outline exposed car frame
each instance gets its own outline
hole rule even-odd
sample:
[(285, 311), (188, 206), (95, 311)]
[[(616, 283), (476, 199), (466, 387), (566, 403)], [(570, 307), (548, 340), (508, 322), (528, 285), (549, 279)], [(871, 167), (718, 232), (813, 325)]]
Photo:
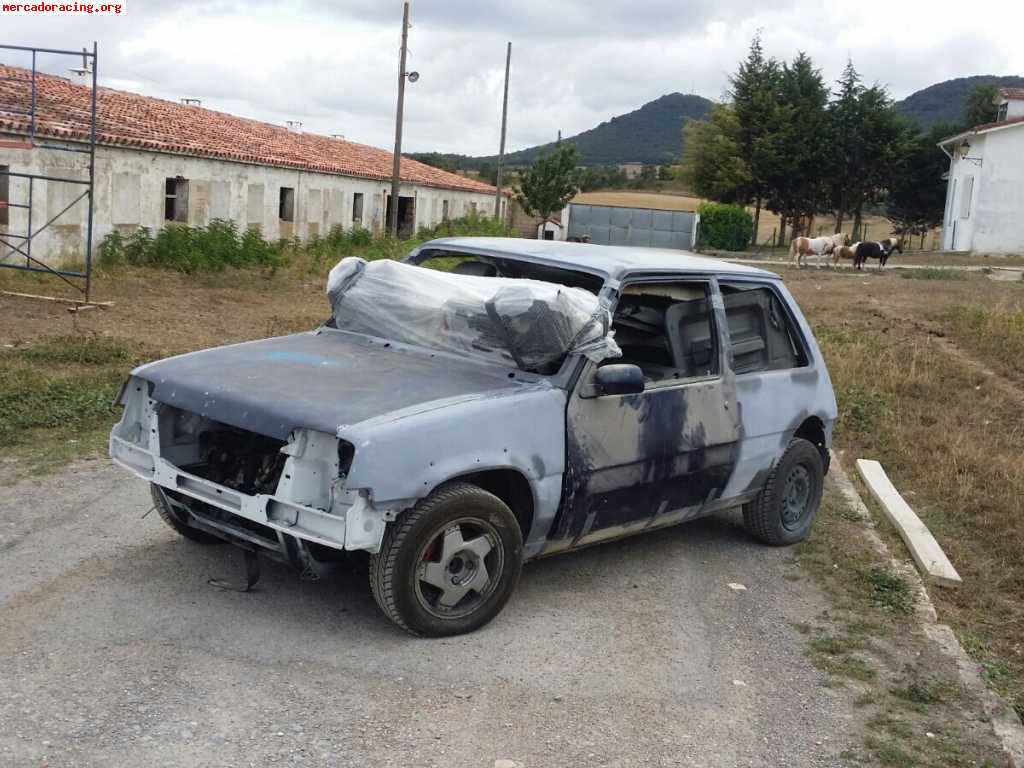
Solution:
[[(610, 313), (631, 311), (644, 342), (647, 314), (674, 328), (653, 352), (677, 363), (667, 366), (651, 360), (598, 361), (568, 354), (557, 371), (542, 375), (327, 327), (311, 333), (203, 351), (136, 368), (118, 398), (126, 410), (110, 436), (113, 461), (153, 484), (158, 511), (182, 535), (201, 540), (222, 540), (281, 559), (312, 575), (327, 569), (336, 552), (366, 550), (377, 563), (408, 560), (403, 537), (435, 535), (441, 555), (479, 574), (500, 549), (509, 594), (523, 562), (744, 505), (752, 533), (769, 543), (783, 544), (803, 538), (816, 512), (837, 408), (827, 370), (807, 322), (779, 277), (766, 271), (678, 252), (502, 238), (450, 238), (428, 242), (408, 254), (410, 266), (453, 255), (469, 261), (468, 273), (541, 279), (588, 288)], [(400, 625), (419, 634), (450, 634), (478, 627), (495, 615), (509, 595), (504, 592), (458, 622), (418, 614), (383, 583), (380, 564), (371, 580), (381, 608)], [(520, 540), (506, 546), (507, 531), (480, 516), (464, 518), (463, 549), (450, 551), (454, 537), (413, 528), (419, 519), (448, 514), (444, 505), (490, 505), (493, 498), (514, 522)], [(396, 391), (371, 393), (372, 379), (387, 370)], [(483, 551), (482, 535), (492, 546), (477, 558), (467, 540)], [(800, 525), (786, 528), (787, 503)], [(774, 477), (796, 460), (793, 478)], [(752, 370), (750, 361), (768, 361), (769, 368)]]

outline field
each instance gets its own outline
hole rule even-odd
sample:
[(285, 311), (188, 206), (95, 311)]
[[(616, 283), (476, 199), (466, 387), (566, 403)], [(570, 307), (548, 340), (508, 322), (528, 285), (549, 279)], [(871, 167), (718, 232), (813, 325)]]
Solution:
[[(787, 282), (808, 315), (829, 365), (841, 409), (835, 442), (851, 475), (856, 457), (881, 460), (896, 485), (932, 531), (965, 580), (961, 589), (931, 591), (941, 618), (955, 627), (963, 645), (982, 663), (991, 682), (1024, 714), (1024, 501), (1024, 419), (1024, 283), (997, 283), (980, 274), (944, 273), (946, 280), (929, 273), (841, 274), (806, 271), (786, 273)], [(890, 537), (893, 551), (904, 551), (897, 538)]]
[[(942, 620), (952, 623), (965, 647), (982, 663), (992, 684), (1024, 711), (1024, 463), (1021, 459), (1024, 429), (1024, 284), (996, 282), (979, 273), (839, 271), (808, 269), (783, 273), (811, 321), (828, 362), (841, 408), (835, 443), (851, 476), (855, 457), (877, 458), (935, 535), (963, 577), (963, 588), (932, 592)], [(126, 268), (97, 277), (96, 298), (115, 301), (114, 307), (71, 315), (61, 304), (0, 296), (0, 483), (52, 470), (68, 459), (101, 455), (113, 413), (110, 402), (125, 372), (137, 362), (208, 346), (315, 327), (327, 315), (323, 270), (286, 269), (272, 276), (253, 270), (229, 270), (223, 274), (190, 276), (168, 271)], [(0, 289), (54, 294), (62, 289), (49, 279), (7, 273), (0, 275)], [(892, 537), (893, 551), (904, 551)]]
[[(627, 191), (597, 191), (578, 194), (573, 202), (597, 205), (636, 207), (648, 207), (668, 210), (695, 211), (702, 201), (700, 198), (682, 195)], [(891, 235), (891, 224), (886, 218), (875, 216), (866, 216), (864, 220), (868, 239), (881, 240)], [(757, 242), (761, 244), (766, 243), (779, 226), (779, 217), (768, 211), (762, 211), (759, 222)], [(822, 216), (816, 219), (814, 224), (815, 234), (831, 234), (834, 230), (834, 217)], [(937, 247), (936, 232), (926, 238), (926, 248)], [(844, 225), (845, 231), (850, 231), (853, 222), (848, 222)]]

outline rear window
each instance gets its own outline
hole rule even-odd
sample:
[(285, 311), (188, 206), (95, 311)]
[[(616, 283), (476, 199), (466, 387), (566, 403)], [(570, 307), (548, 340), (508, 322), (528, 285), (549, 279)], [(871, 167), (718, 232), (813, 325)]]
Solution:
[(737, 374), (802, 367), (807, 365), (807, 355), (793, 322), (782, 301), (771, 287), (756, 284), (722, 283), (720, 287), (723, 295), (733, 360), (733, 369)]

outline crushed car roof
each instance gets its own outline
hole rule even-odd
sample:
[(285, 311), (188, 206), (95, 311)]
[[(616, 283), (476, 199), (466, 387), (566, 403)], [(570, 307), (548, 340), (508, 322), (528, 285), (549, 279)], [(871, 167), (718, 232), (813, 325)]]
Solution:
[(561, 241), (550, 241), (520, 238), (486, 237), (452, 237), (433, 240), (423, 244), (411, 254), (410, 259), (425, 251), (436, 250), (527, 261), (568, 268), (600, 275), (606, 278), (621, 279), (629, 275), (675, 273), (724, 274), (762, 278), (781, 279), (774, 273), (754, 267), (696, 255), (686, 251), (640, 247), (612, 246)]

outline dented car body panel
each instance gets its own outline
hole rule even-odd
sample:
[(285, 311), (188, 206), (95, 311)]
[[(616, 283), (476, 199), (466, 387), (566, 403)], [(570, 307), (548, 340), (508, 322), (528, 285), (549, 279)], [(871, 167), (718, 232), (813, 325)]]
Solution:
[(498, 238), (457, 238), (427, 242), (406, 259), (416, 265), (436, 256), (461, 256), (501, 277), (542, 279), (588, 287), (615, 318), (616, 338), (629, 340), (655, 309), (680, 326), (656, 354), (685, 356), (689, 370), (640, 362), (648, 381), (642, 392), (608, 396), (595, 390), (594, 380), (603, 362), (569, 353), (558, 370), (542, 374), (326, 326), (316, 331), (187, 354), (137, 368), (119, 398), (126, 411), (111, 435), (110, 454), (117, 463), (165, 490), (203, 529), (243, 546), (257, 546), (295, 562), (295, 546), (378, 552), (386, 527), (445, 482), (469, 478), (503, 498), (523, 525), (525, 560), (699, 517), (752, 499), (794, 435), (806, 436), (819, 447), (826, 465), (836, 407), (828, 372), (806, 321), (779, 277), (765, 271), (674, 252)]

